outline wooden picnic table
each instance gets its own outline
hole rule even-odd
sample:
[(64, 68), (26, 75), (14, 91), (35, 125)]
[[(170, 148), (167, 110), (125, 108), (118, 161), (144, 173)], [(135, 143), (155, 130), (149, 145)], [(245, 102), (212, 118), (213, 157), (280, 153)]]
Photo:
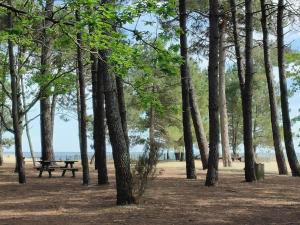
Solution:
[[(52, 177), (52, 173), (55, 169), (59, 169), (62, 170), (62, 176), (64, 176), (67, 170), (72, 172), (72, 177), (75, 177), (75, 172), (78, 171), (78, 168), (76, 168), (75, 169), (74, 164), (79, 161), (75, 160), (53, 160), (49, 161), (45, 160), (38, 160), (37, 162), (41, 164), (41, 165), (35, 168), (39, 171), (39, 177), (42, 177), (42, 173), (45, 171), (47, 171), (49, 175), (49, 179), (50, 178)], [(60, 166), (56, 164), (58, 163), (62, 163), (62, 162), (66, 164), (64, 166)]]
[(64, 161), (65, 165), (65, 166), (60, 168), (62, 171), (63, 169), (62, 176), (64, 176), (66, 172), (66, 171), (70, 171), (72, 172), (72, 176), (75, 177), (75, 172), (79, 170), (76, 168), (74, 168), (74, 163), (79, 161), (75, 160), (66, 160)]

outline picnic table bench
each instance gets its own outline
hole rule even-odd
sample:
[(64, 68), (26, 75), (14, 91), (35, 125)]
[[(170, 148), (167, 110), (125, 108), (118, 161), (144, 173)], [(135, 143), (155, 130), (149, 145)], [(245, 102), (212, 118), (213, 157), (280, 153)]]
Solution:
[(235, 160), (242, 162), (242, 157), (238, 155), (233, 155), (231, 156), (232, 160), (233, 161), (237, 161)]
[[(238, 161), (242, 162), (242, 157), (237, 155), (236, 156), (232, 155), (231, 157), (232, 161)], [(220, 158), (219, 156), (219, 160), (222, 160), (223, 159), (222, 155)]]
[(74, 163), (79, 161), (73, 160), (66, 160), (64, 161), (65, 165), (64, 167), (60, 167), (60, 168), (63, 172), (62, 171), (62, 176), (64, 176), (66, 172), (67, 171), (71, 171), (72, 173), (72, 177), (75, 177), (75, 172), (78, 171), (78, 168), (74, 168)]
[[(42, 177), (42, 173), (45, 171), (47, 171), (50, 179), (52, 176), (52, 172), (56, 170), (54, 169), (58, 169), (62, 171), (62, 176), (64, 176), (67, 170), (72, 172), (72, 177), (75, 177), (75, 172), (78, 171), (78, 168), (76, 168), (75, 169), (74, 164), (79, 161), (75, 160), (67, 160), (61, 161), (52, 160), (54, 161), (39, 160), (38, 163), (40, 163), (40, 166), (35, 167), (39, 172), (39, 177)], [(56, 165), (58, 164), (56, 163), (60, 163), (63, 162), (66, 164), (63, 166)]]

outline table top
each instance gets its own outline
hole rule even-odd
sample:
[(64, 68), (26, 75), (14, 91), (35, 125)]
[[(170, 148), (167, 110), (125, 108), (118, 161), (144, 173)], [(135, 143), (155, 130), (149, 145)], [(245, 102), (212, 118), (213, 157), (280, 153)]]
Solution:
[(52, 161), (44, 160), (39, 160), (35, 162), (44, 163), (58, 162), (73, 163), (78, 162), (78, 160), (50, 160)]

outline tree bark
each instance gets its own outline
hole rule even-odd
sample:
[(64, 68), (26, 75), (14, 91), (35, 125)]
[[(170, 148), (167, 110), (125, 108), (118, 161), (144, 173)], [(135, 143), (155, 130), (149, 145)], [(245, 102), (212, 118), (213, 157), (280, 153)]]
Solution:
[[(54, 160), (53, 149), (52, 130), (51, 106), (50, 102), (49, 93), (48, 94), (49, 88), (44, 88), (42, 84), (41, 89), (42, 93), (40, 101), (40, 115), (41, 137), (42, 159), (45, 160)], [(52, 24), (51, 20), (44, 19), (43, 26), (42, 42), (41, 59), (41, 68), (40, 75), (46, 77), (49, 73), (50, 62), (49, 61), (51, 54), (51, 38), (47, 35), (47, 30)], [(54, 0), (46, 0), (46, 4), (44, 12), (45, 12), (45, 17), (51, 17), (53, 12)]]
[(128, 150), (129, 150), (130, 144), (128, 133), (127, 123), (126, 108), (124, 92), (123, 82), (121, 78), (117, 76), (116, 77), (116, 82), (118, 97), (118, 101), (120, 113), (121, 118), (122, 122), (122, 126), (124, 134), (125, 137)]
[[(108, 184), (108, 176), (106, 158), (106, 138), (105, 133), (106, 127), (105, 123), (104, 92), (104, 79), (103, 81), (106, 65), (102, 58), (97, 60), (94, 54), (93, 57), (93, 69), (98, 69), (92, 74), (93, 92), (94, 100), (93, 104), (94, 114), (94, 137), (95, 159), (95, 163), (97, 168), (98, 176), (98, 184), (100, 185), (104, 184)], [(100, 50), (98, 54), (101, 54)]]
[[(236, 1), (234, 0), (229, 0), (231, 15), (232, 30), (233, 34), (235, 52), (236, 58), (237, 70), (239, 81), (241, 95), (242, 103), (243, 101), (243, 96), (245, 80), (245, 77), (243, 65), (243, 58), (241, 54), (241, 50), (240, 43), (239, 34), (237, 26), (236, 11)], [(233, 138), (233, 151), (234, 155), (237, 155), (237, 149), (238, 145), (237, 142), (238, 128), (239, 124), (237, 123), (235, 128), (234, 125), (236, 124), (233, 124), (234, 133)]]
[(209, 0), (209, 22), (210, 26), (209, 39), (209, 64), (208, 68), (209, 96), (209, 144), (210, 152), (209, 150), (208, 168), (205, 185), (208, 186), (215, 186), (218, 182), (218, 173), (219, 151), (219, 122), (218, 99), (218, 50), (219, 30), (218, 25), (219, 19), (219, 15), (218, 11), (219, 7), (219, 3), (218, 0)]
[(252, 106), (253, 84), (253, 77), (254, 73), (253, 68), (253, 58), (252, 54), (253, 44), (253, 12), (252, 10), (253, 0), (246, 0), (245, 3), (246, 18), (245, 21), (246, 37), (245, 44), (245, 62), (246, 66), (245, 73), (245, 82), (242, 100), (243, 114), (244, 145), (245, 159), (245, 178), (246, 182), (252, 182), (256, 180), (254, 163), (255, 165), (255, 158), (253, 150), (252, 124)]
[[(82, 36), (81, 32), (77, 32), (77, 66), (79, 85), (80, 107), (80, 137), (81, 135), (80, 142), (81, 161), (82, 167), (83, 181), (83, 185), (89, 185), (90, 180), (89, 173), (89, 167), (87, 151), (87, 139), (86, 116), (87, 118), (86, 111), (86, 107), (85, 90), (86, 86), (84, 76), (84, 71), (82, 59), (82, 53), (81, 49), (82, 45)], [(76, 10), (76, 19), (79, 23), (80, 21), (80, 15), (78, 10)]]
[[(4, 165), (3, 164), (3, 130), (2, 119), (0, 116), (0, 166)], [(4, 108), (5, 107), (1, 106), (1, 113), (3, 116), (4, 112)]]
[(271, 118), (272, 129), (273, 141), (278, 169), (280, 175), (288, 174), (283, 149), (281, 142), (281, 138), (279, 122), (278, 116), (276, 96), (274, 84), (273, 71), (270, 55), (269, 42), (269, 34), (267, 22), (267, 10), (265, 0), (261, 0), (261, 9), (262, 13), (261, 22), (263, 34), (264, 61), (265, 67), (265, 71), (267, 80), (269, 95)]
[[(4, 127), (3, 122), (5, 121), (2, 121), (2, 117), (4, 118), (4, 105), (6, 101), (6, 97), (5, 93), (2, 88), (1, 91), (1, 101), (2, 103), (1, 108), (1, 112), (0, 112), (2, 116), (1, 118), (0, 116), (0, 166), (4, 165), (3, 164), (3, 137)], [(5, 81), (5, 76), (3, 76), (2, 82), (4, 85)]]
[[(20, 118), (20, 109), (21, 105), (19, 104), (20, 102), (18, 97), (20, 89), (19, 80), (16, 73), (15, 66), (15, 59), (14, 54), (13, 43), (11, 39), (8, 39), (8, 48), (9, 62), (9, 66), (11, 81), (11, 86), (12, 108), (12, 113), (13, 125), (15, 145), (16, 165), (16, 167), (18, 174), (19, 183), (22, 184), (26, 183), (25, 169), (23, 161), (22, 144), (22, 122)], [(8, 28), (11, 29), (13, 28), (13, 17), (11, 12), (9, 10), (8, 15)], [(8, 4), (11, 5), (11, 0), (8, 0)]]
[(236, 57), (238, 74), (240, 87), (241, 92), (243, 92), (245, 80), (245, 78), (243, 66), (243, 58), (241, 54), (241, 50), (239, 36), (237, 25), (236, 12), (236, 1), (234, 0), (229, 0), (231, 12), (231, 21), (233, 28), (233, 35), (234, 39), (235, 53)]
[(188, 73), (187, 54), (187, 32), (186, 21), (187, 17), (186, 8), (186, 0), (179, 0), (179, 19), (181, 31), (180, 40), (181, 56), (184, 62), (182, 64), (180, 68), (181, 74), (182, 99), (182, 108), (183, 126), (184, 140), (186, 156), (186, 169), (187, 179), (196, 179), (195, 163), (194, 162), (193, 145), (192, 134), (190, 120), (190, 113), (189, 90), (189, 77)]
[[(94, 48), (90, 50), (92, 52), (90, 56), (92, 63), (91, 67), (92, 83), (93, 112), (94, 117), (93, 124), (93, 138), (95, 154), (94, 153), (95, 159), (95, 168), (97, 171), (98, 185), (108, 184), (107, 166), (106, 159), (106, 131), (105, 118), (104, 97), (103, 74), (103, 66), (104, 62), (97, 58), (97, 49)], [(90, 34), (94, 31), (92, 25), (89, 28)]]
[(191, 114), (193, 122), (196, 137), (200, 153), (203, 170), (207, 169), (208, 167), (208, 153), (209, 153), (207, 140), (204, 129), (201, 116), (198, 105), (195, 90), (191, 76), (189, 75), (189, 80), (190, 82), (189, 87), (190, 85), (189, 97), (191, 109)]
[(224, 167), (230, 167), (232, 162), (231, 159), (228, 130), (228, 122), (227, 107), (226, 98), (225, 81), (226, 83), (225, 76), (225, 68), (226, 50), (224, 45), (225, 45), (226, 22), (223, 18), (223, 20), (220, 25), (220, 29), (219, 50), (219, 99), (220, 119), (221, 137), (222, 151), (222, 155), (223, 163)]
[(284, 38), (283, 24), (284, 16), (284, 0), (278, 0), (277, 27), (277, 38), (278, 58), (279, 80), (280, 80), (281, 102), (282, 116), (283, 124), (284, 138), (287, 156), (288, 160), (293, 176), (300, 176), (300, 166), (296, 154), (293, 142), (293, 137), (289, 112), (288, 91), (287, 85), (285, 68), (284, 51), (285, 51)]
[(134, 203), (134, 199), (132, 191), (132, 175), (130, 169), (130, 158), (127, 146), (126, 139), (124, 135), (120, 113), (119, 108), (115, 77), (113, 74), (109, 74), (108, 70), (107, 59), (107, 53), (105, 50), (101, 50), (100, 53), (101, 60), (99, 60), (101, 63), (101, 75), (103, 76), (104, 84), (104, 88), (106, 107), (106, 113), (107, 123), (109, 131), (110, 141), (112, 146), (114, 162), (116, 178), (117, 194), (117, 204), (120, 205), (130, 204)]
[(76, 82), (76, 96), (77, 112), (78, 127), (79, 141), (79, 146), (83, 145), (81, 143), (81, 137), (82, 139), (81, 132), (81, 122), (80, 124), (81, 118), (81, 111), (80, 94), (79, 80), (78, 69), (76, 72), (77, 77)]

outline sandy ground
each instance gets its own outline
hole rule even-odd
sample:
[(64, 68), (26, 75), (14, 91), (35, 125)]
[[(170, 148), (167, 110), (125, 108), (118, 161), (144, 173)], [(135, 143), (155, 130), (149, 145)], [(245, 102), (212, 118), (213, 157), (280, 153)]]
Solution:
[(164, 162), (159, 164), (158, 169), (160, 173), (156, 179), (150, 183), (148, 190), (138, 205), (115, 207), (115, 186), (113, 164), (109, 163), (110, 184), (105, 186), (96, 186), (96, 174), (91, 166), (92, 184), (88, 187), (81, 186), (81, 173), (75, 178), (71, 178), (70, 174), (63, 178), (55, 170), (53, 178), (48, 178), (46, 174), (41, 178), (37, 177), (38, 171), (33, 170), (29, 162), (26, 162), (27, 184), (22, 186), (17, 183), (17, 175), (13, 173), (13, 163), (6, 163), (0, 170), (0, 224), (15, 225), (32, 225), (39, 224), (48, 225), (105, 224), (115, 224), (138, 225), (149, 224), (153, 225), (172, 224), (180, 225), (185, 224), (288, 224), (300, 224), (300, 178), (294, 178), (290, 176), (276, 176), (276, 164), (272, 162), (265, 163), (266, 177), (265, 181), (250, 184), (243, 182), (243, 163), (234, 163), (233, 167), (229, 169), (220, 167), (220, 181), (218, 186), (209, 188), (204, 186), (205, 172), (201, 170), (201, 163), (196, 161), (198, 180), (185, 180), (185, 162)]

